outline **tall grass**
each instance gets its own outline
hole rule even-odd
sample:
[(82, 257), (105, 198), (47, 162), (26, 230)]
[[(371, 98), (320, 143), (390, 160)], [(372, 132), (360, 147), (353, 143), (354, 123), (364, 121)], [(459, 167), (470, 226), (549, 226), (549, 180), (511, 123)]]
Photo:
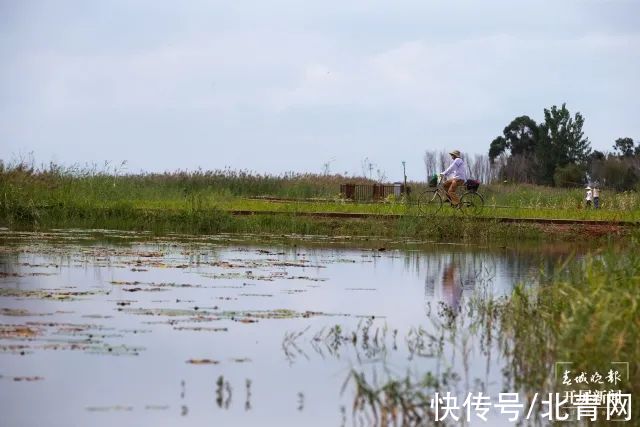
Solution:
[(513, 357), (511, 374), (516, 383), (545, 386), (546, 378), (534, 376), (532, 372), (550, 372), (542, 368), (558, 361), (572, 361), (571, 370), (576, 372), (608, 369), (611, 362), (620, 361), (629, 362), (629, 375), (632, 382), (625, 384), (629, 391), (640, 396), (640, 259), (638, 242), (634, 241), (629, 250), (621, 253), (610, 251), (568, 264), (552, 277), (540, 277), (543, 284), (539, 289), (516, 288), (510, 300), (500, 310), (501, 332), (505, 353)]
[[(342, 201), (338, 198), (339, 184), (347, 182), (371, 183), (367, 179), (332, 175), (294, 174), (268, 175), (229, 170), (156, 173), (123, 174), (123, 165), (116, 166), (64, 167), (52, 164), (38, 168), (28, 163), (4, 164), (0, 162), (0, 224), (12, 226), (86, 226), (128, 228), (152, 228), (167, 229), (173, 220), (182, 229), (188, 224), (209, 224), (206, 215), (225, 220), (213, 220), (215, 226), (201, 225), (194, 229), (203, 231), (228, 230), (248, 221), (232, 221), (220, 211), (240, 210), (299, 212), (324, 212), (328, 211), (397, 214), (409, 214), (410, 207), (401, 200), (388, 199), (383, 203), (362, 204)], [(492, 185), (480, 187), (488, 205), (482, 216), (538, 217), (580, 219), (640, 219), (640, 197), (635, 193), (616, 193), (602, 191), (602, 210), (584, 210), (582, 190), (569, 190), (527, 185)], [(266, 200), (251, 200), (246, 197), (263, 195), (299, 199), (315, 198), (315, 201), (276, 203)], [(458, 212), (446, 207), (438, 215), (449, 219), (449, 229), (457, 230), (454, 224), (461, 220)], [(414, 218), (399, 222), (406, 230), (423, 227), (425, 222)], [(429, 217), (426, 221), (435, 227), (428, 235), (441, 234), (437, 227), (445, 220)], [(411, 183), (415, 193), (425, 188), (423, 183)], [(269, 220), (281, 226), (292, 220)], [(201, 219), (186, 221), (178, 219), (192, 217)], [(464, 235), (479, 233), (470, 229)]]
[[(454, 337), (461, 331), (477, 335), (484, 357), (495, 358), (491, 353), (492, 341), (500, 354), (496, 357), (504, 359), (504, 389), (521, 392), (530, 402), (534, 393), (544, 396), (569, 389), (563, 386), (561, 380), (564, 369), (570, 369), (574, 378), (581, 372), (600, 372), (604, 375), (614, 366), (621, 372), (622, 381), (615, 386), (591, 386), (590, 389), (617, 389), (632, 395), (632, 423), (640, 421), (640, 273), (640, 242), (634, 237), (626, 251), (620, 252), (610, 249), (579, 260), (569, 259), (551, 274), (540, 273), (535, 286), (518, 285), (507, 298), (482, 298), (468, 302), (467, 309), (456, 313), (448, 310), (441, 313), (442, 318), (440, 336)], [(361, 372), (354, 371), (350, 378), (355, 393), (353, 405), (354, 417), (366, 416), (376, 421), (371, 425), (428, 425), (434, 414), (429, 407), (429, 398), (446, 386), (446, 378), (427, 372), (422, 376), (390, 377), (380, 385), (369, 379)], [(628, 362), (628, 380), (624, 365), (612, 365), (612, 362)], [(560, 366), (556, 362), (570, 362)], [(538, 409), (543, 409), (538, 399)], [(436, 357), (444, 357), (441, 351)]]
[(101, 166), (72, 166), (68, 167), (52, 164), (37, 167), (29, 163), (4, 164), (0, 160), (0, 183), (3, 193), (11, 194), (12, 190), (38, 201), (63, 201), (68, 199), (105, 200), (154, 200), (181, 199), (193, 194), (218, 194), (232, 196), (249, 196), (266, 195), (296, 198), (329, 197), (338, 195), (340, 183), (355, 183), (374, 182), (364, 178), (291, 172), (278, 175), (262, 174), (244, 170), (237, 171), (228, 169), (205, 171), (199, 169), (195, 171), (186, 171), (180, 170), (162, 173), (122, 173), (121, 167)]

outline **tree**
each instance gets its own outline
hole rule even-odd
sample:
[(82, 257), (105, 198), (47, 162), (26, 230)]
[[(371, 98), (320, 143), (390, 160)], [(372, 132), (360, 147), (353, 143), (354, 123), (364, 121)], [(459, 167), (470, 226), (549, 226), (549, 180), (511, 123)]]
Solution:
[(505, 138), (507, 144), (510, 148), (512, 155), (529, 155), (534, 154), (538, 139), (538, 125), (534, 120), (525, 115), (515, 118), (503, 131)]
[(492, 161), (509, 149), (511, 155), (521, 155), (528, 157), (535, 153), (538, 137), (538, 124), (532, 119), (526, 115), (517, 117), (508, 125), (503, 130), (503, 135), (494, 139), (490, 145), (489, 156)]
[(514, 118), (503, 130), (503, 136), (496, 137), (491, 143), (489, 153), (489, 158), (492, 164), (499, 157), (502, 159), (500, 173), (501, 178), (509, 181), (524, 182), (533, 182), (535, 159), (535, 155), (538, 138), (538, 127), (537, 122), (525, 115)]
[[(532, 119), (526, 115), (517, 117), (507, 126), (503, 130), (503, 135), (495, 138), (490, 144), (489, 157), (492, 162), (500, 157), (502, 166), (502, 174), (504, 178), (524, 182), (553, 185), (556, 181), (564, 183), (569, 182), (564, 177), (570, 175), (575, 182), (583, 181), (576, 178), (578, 171), (586, 171), (591, 150), (589, 140), (584, 135), (582, 129), (584, 122), (584, 118), (578, 111), (573, 118), (564, 104), (559, 108), (555, 105), (548, 109), (544, 109), (544, 123), (538, 124)], [(564, 168), (558, 176), (554, 181), (555, 171), (559, 168)], [(564, 167), (571, 164), (579, 166), (578, 168), (565, 168)]]
[(506, 139), (502, 136), (498, 136), (491, 142), (489, 152), (489, 157), (492, 162), (502, 154), (508, 147), (507, 146)]
[(438, 157), (436, 151), (432, 151), (426, 150), (423, 158), (426, 172), (427, 180), (438, 173), (436, 158)]
[(539, 126), (538, 141), (536, 148), (536, 156), (538, 163), (538, 179), (540, 183), (552, 184), (556, 168), (565, 166), (572, 163), (579, 164), (586, 162), (591, 151), (589, 139), (585, 137), (582, 129), (584, 122), (584, 118), (578, 111), (573, 118), (563, 102), (561, 109), (554, 105), (549, 109), (544, 110), (545, 122)]
[(598, 150), (594, 150), (589, 156), (589, 161), (600, 160), (604, 160), (605, 158), (605, 154), (602, 152)]
[(631, 157), (639, 151), (637, 146), (634, 152), (634, 142), (632, 138), (627, 137), (623, 138), (617, 138), (613, 146), (614, 150), (618, 152), (620, 157)]
[(638, 185), (639, 178), (631, 159), (627, 157), (620, 157), (611, 155), (604, 160), (595, 163), (592, 167), (592, 173), (593, 177), (603, 184), (621, 191), (634, 189)]
[(568, 165), (562, 166), (557, 167), (553, 175), (553, 179), (555, 186), (562, 187), (571, 187), (583, 184), (585, 176), (585, 167), (574, 163), (569, 163)]

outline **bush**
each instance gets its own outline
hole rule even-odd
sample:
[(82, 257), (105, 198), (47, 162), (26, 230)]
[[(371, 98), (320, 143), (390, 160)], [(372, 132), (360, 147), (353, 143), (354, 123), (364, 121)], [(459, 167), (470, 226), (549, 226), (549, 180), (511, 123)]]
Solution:
[(584, 167), (576, 164), (571, 163), (561, 167), (557, 167), (554, 173), (553, 178), (555, 186), (562, 187), (572, 187), (576, 185), (580, 185), (584, 183), (585, 171)]
[(602, 184), (620, 191), (632, 190), (636, 188), (640, 182), (635, 163), (633, 158), (621, 158), (610, 156), (608, 158), (592, 162), (591, 173), (594, 180), (598, 181)]

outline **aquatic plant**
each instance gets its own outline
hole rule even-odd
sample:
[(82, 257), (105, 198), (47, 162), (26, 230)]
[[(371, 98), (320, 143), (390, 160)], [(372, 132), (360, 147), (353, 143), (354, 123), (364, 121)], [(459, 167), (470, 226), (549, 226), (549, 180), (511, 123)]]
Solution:
[[(461, 312), (440, 311), (440, 332), (449, 345), (464, 345), (465, 336), (456, 338), (456, 331), (461, 331), (478, 336), (481, 347), (488, 357), (493, 342), (497, 344), (500, 355), (508, 360), (503, 371), (504, 388), (518, 392), (539, 412), (542, 404), (532, 400), (534, 393), (544, 394), (566, 391), (561, 383), (558, 362), (568, 363), (572, 372), (607, 372), (615, 362), (627, 367), (628, 381), (623, 372), (621, 382), (615, 387), (632, 396), (632, 408), (638, 408), (640, 392), (640, 254), (638, 241), (633, 240), (628, 251), (618, 252), (611, 249), (591, 255), (579, 260), (570, 258), (556, 268), (552, 274), (539, 273), (536, 286), (518, 285), (509, 296), (500, 298), (472, 298)], [(353, 370), (346, 383), (353, 387), (353, 419), (367, 419), (370, 425), (428, 425), (433, 419), (429, 399), (446, 381), (457, 380), (446, 370), (440, 377), (429, 371), (423, 377), (387, 375), (382, 383), (366, 376), (363, 371)], [(412, 331), (409, 335), (420, 348), (419, 331)], [(639, 411), (635, 409), (633, 416), (636, 421), (640, 418)]]

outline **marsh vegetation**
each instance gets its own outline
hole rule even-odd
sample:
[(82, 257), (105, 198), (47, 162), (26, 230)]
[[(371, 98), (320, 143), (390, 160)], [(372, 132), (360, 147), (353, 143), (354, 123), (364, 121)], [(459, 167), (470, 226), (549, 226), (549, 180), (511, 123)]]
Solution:
[[(473, 219), (466, 218), (454, 209), (443, 209), (435, 216), (426, 217), (417, 215), (411, 198), (392, 198), (376, 203), (355, 203), (339, 198), (339, 185), (343, 182), (372, 182), (361, 178), (349, 178), (337, 175), (303, 175), (289, 174), (273, 176), (226, 170), (165, 173), (161, 174), (124, 174), (118, 168), (106, 167), (65, 168), (55, 165), (40, 168), (24, 163), (0, 167), (0, 225), (21, 229), (42, 230), (53, 228), (96, 228), (149, 231), (159, 234), (171, 232), (206, 233), (230, 232), (247, 233), (295, 233), (299, 234), (387, 236), (432, 239), (481, 240), (507, 238), (518, 236), (542, 238), (551, 235), (531, 226), (492, 223), (479, 227)], [(582, 190), (562, 189), (524, 184), (515, 186), (502, 184), (482, 186), (486, 206), (480, 215), (489, 219), (503, 217), (518, 218), (522, 217), (637, 221), (640, 217), (640, 197), (634, 192), (602, 192), (601, 210), (584, 209)], [(398, 215), (391, 220), (371, 218), (354, 220), (314, 218), (295, 216), (305, 212), (336, 212)], [(278, 213), (280, 215), (258, 215), (239, 217), (232, 214), (238, 211)], [(424, 187), (422, 183), (411, 183), (415, 195)], [(256, 198), (270, 196), (288, 199), (277, 201)]]

